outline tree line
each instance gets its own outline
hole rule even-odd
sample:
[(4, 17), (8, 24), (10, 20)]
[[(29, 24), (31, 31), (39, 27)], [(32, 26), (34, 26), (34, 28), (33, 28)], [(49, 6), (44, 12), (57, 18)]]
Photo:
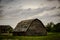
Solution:
[(49, 32), (60, 32), (60, 23), (55, 24), (52, 22), (48, 23), (46, 26), (46, 30)]

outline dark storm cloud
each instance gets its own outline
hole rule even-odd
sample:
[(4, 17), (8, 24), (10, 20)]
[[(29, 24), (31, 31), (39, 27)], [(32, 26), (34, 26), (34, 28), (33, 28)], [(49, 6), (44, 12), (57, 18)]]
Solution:
[(55, 16), (59, 16), (60, 18), (60, 13)]
[(15, 0), (0, 0), (2, 4), (6, 4), (11, 2)]
[(47, 7), (43, 9), (46, 11), (50, 11), (51, 10), (58, 9), (55, 7)]
[(60, 0), (57, 0), (59, 1), (60, 1)]
[(56, 1), (60, 2), (60, 0), (46, 0), (49, 1)]
[(0, 4), (0, 9), (3, 8), (2, 4), (1, 6)]
[(49, 1), (60, 1), (60, 0), (46, 0)]
[(46, 0), (49, 1), (54, 1), (52, 0)]
[(0, 1), (1, 3), (1, 0)]
[(0, 0), (3, 2), (10, 2), (15, 0)]
[(60, 9), (60, 7), (57, 8)]

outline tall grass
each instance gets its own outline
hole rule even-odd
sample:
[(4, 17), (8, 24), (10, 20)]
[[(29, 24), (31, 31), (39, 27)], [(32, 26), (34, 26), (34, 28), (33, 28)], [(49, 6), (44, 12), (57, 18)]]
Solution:
[(48, 35), (46, 36), (0, 36), (0, 40), (60, 40), (60, 33), (50, 33), (52, 32), (48, 33)]

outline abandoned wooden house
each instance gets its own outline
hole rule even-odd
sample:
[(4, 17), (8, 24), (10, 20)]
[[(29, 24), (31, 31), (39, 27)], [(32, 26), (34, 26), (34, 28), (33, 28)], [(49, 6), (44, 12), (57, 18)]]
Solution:
[(47, 35), (47, 32), (45, 27), (42, 22), (38, 19), (30, 19), (28, 20), (24, 20), (18, 23), (13, 32), (13, 35), (17, 36), (15, 35), (24, 36), (38, 36)]
[(13, 29), (10, 25), (0, 25), (0, 35), (12, 35), (9, 33), (12, 33)]

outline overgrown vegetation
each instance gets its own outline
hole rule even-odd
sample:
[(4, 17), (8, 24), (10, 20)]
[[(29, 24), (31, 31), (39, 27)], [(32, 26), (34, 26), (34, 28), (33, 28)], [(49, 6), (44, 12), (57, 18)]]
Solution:
[(51, 22), (47, 24), (46, 27), (47, 31), (50, 32), (60, 32), (60, 23), (55, 24), (52, 22)]
[(60, 33), (50, 33), (52, 32), (48, 33), (48, 35), (46, 36), (0, 36), (0, 40), (60, 40)]

